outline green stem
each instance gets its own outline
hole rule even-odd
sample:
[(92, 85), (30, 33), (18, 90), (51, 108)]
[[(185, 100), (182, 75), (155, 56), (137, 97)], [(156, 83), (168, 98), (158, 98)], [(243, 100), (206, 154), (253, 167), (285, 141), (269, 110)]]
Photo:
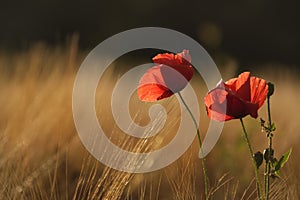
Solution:
[(190, 109), (184, 100), (180, 92), (178, 92), (178, 94), (181, 100), (191, 117), (197, 132), (197, 135), (200, 147), (200, 151), (202, 155), (202, 167), (204, 178), (205, 190), (205, 194), (206, 200), (210, 199), (209, 198), (209, 180), (208, 180), (206, 164), (202, 148), (202, 142), (201, 138), (200, 133), (197, 122), (195, 118)]
[(265, 174), (266, 178), (266, 194), (265, 192), (266, 196), (266, 200), (269, 200), (270, 183), (270, 176), (271, 164), (271, 160), (270, 162), (271, 156), (272, 142), (272, 138), (270, 135), (269, 140), (269, 150), (267, 166), (267, 173)]
[(268, 116), (268, 127), (270, 131), (268, 134), (269, 140), (269, 150), (267, 166), (267, 173), (265, 175), (266, 185), (265, 192), (266, 196), (266, 200), (269, 200), (270, 183), (270, 177), (271, 163), (270, 159), (271, 160), (272, 143), (272, 134), (271, 130), (272, 126), (271, 116), (270, 107), (270, 98), (268, 95), (267, 100)]
[(267, 199), (268, 197), (268, 193), (267, 188), (268, 188), (267, 184), (268, 180), (268, 176), (269, 170), (268, 172), (269, 166), (267, 161), (265, 165), (264, 176), (264, 192), (266, 196)]
[(254, 166), (256, 179), (258, 194), (259, 199), (263, 199), (261, 197), (262, 191), (261, 187), (262, 188), (259, 176), (259, 173), (253, 154), (254, 156), (253, 152), (247, 132), (245, 128), (244, 123), (242, 118), (240, 118), (240, 120), (243, 130), (244, 136), (246, 140), (248, 147), (249, 152), (251, 157), (252, 162)]
[(270, 97), (267, 97), (267, 102), (268, 114), (269, 128), (271, 128), (272, 124), (271, 118), (270, 105)]

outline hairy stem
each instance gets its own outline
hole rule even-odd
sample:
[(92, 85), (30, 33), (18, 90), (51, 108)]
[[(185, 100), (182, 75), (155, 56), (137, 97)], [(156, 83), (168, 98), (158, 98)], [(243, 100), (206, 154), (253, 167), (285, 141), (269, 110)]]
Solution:
[(267, 99), (268, 118), (268, 127), (270, 131), (268, 134), (269, 142), (269, 148), (268, 161), (266, 165), (267, 165), (267, 171), (265, 175), (266, 185), (265, 192), (266, 196), (266, 200), (269, 200), (270, 182), (270, 177), (271, 163), (270, 159), (271, 160), (272, 142), (272, 130), (271, 132), (272, 124), (271, 118), (270, 105), (270, 96), (268, 96)]
[(202, 148), (202, 142), (201, 138), (200, 133), (197, 122), (195, 118), (190, 109), (184, 100), (180, 92), (178, 92), (178, 94), (182, 102), (189, 113), (191, 117), (197, 132), (197, 135), (199, 143), (200, 148), (200, 152), (202, 155), (202, 168), (204, 177), (205, 193), (206, 200), (210, 199), (209, 198), (209, 182), (207, 174), (206, 162), (204, 156)]
[(248, 148), (250, 155), (255, 171), (256, 180), (257, 186), (257, 190), (259, 199), (262, 199), (261, 194), (262, 196), (262, 188), (259, 176), (259, 172), (257, 167), (256, 164), (253, 154), (252, 145), (251, 147), (250, 141), (248, 137), (247, 131), (246, 131), (244, 123), (242, 118), (240, 118), (240, 120), (242, 127), (245, 139), (248, 146)]

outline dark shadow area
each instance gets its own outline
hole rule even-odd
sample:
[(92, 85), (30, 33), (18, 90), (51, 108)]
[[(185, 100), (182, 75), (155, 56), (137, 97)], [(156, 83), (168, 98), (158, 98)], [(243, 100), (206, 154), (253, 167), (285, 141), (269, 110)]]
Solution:
[(256, 0), (204, 1), (195, 0), (187, 1), (178, 0), (168, 1), (139, 1), (135, 0), (127, 1), (88, 1), (31, 0), (27, 1), (18, 1), (2, 2), (0, 8), (0, 22), (1, 26), (0, 37), (0, 47), (9, 50), (27, 49), (33, 42), (44, 41), (51, 45), (62, 44), (65, 40), (67, 35), (71, 35), (75, 32), (80, 35), (79, 45), (80, 49), (89, 50), (107, 38), (124, 30), (147, 26), (156, 26), (174, 29), (186, 34), (200, 42), (211, 54), (220, 53), (227, 54), (237, 59), (240, 65), (252, 65), (256, 63), (274, 62), (287, 64), (291, 66), (300, 64), (297, 54), (300, 41), (299, 12), (300, 2), (295, 0), (282, 2), (268, 0), (260, 1)]

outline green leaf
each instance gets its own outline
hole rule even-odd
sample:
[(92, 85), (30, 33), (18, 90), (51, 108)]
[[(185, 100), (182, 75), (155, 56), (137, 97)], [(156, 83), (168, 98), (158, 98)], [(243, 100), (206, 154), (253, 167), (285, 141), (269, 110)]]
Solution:
[(275, 158), (274, 157), (271, 161), (271, 166), (273, 170), (278, 163), (278, 160)]
[(273, 122), (270, 128), (271, 133), (272, 132), (276, 130), (275, 122), (274, 124)]
[(275, 171), (275, 173), (271, 174), (271, 176), (273, 179), (278, 178), (280, 178), (280, 171)]
[(254, 154), (254, 158), (256, 165), (256, 166), (258, 169), (261, 165), (263, 161), (263, 154), (259, 151)]
[(278, 172), (279, 172), (279, 171), (284, 165), (288, 160), (292, 151), (292, 149), (291, 149), (287, 152), (280, 158), (275, 167), (275, 173)]
[(276, 178), (276, 176), (280, 177), (281, 176), (280, 171), (281, 170), (277, 170), (277, 172), (276, 170), (274, 174), (277, 175), (273, 177)]

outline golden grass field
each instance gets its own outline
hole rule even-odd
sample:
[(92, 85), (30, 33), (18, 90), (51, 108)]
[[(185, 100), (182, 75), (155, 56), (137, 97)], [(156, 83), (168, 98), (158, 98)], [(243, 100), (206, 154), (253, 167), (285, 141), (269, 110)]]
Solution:
[[(4, 50), (0, 52), (0, 193), (0, 199), (151, 199), (204, 199), (203, 178), (200, 161), (197, 157), (199, 149), (197, 139), (181, 158), (164, 169), (146, 174), (131, 174), (117, 171), (104, 166), (89, 155), (79, 140), (74, 124), (72, 114), (72, 90), (76, 72), (87, 53), (78, 50), (76, 36), (65, 45), (50, 47), (41, 43), (34, 45), (26, 51), (9, 53)], [(292, 147), (293, 151), (290, 159), (282, 171), (282, 179), (273, 180), (271, 199), (300, 199), (300, 161), (298, 157), (300, 150), (298, 143), (300, 139), (300, 116), (298, 87), (300, 83), (295, 73), (286, 69), (284, 65), (278, 66), (269, 64), (260, 66), (252, 73), (276, 84), (275, 95), (271, 98), (272, 116), (277, 128), (274, 138), (275, 153), (278, 157)], [(238, 119), (226, 123), (224, 130), (217, 144), (213, 150), (206, 158), (211, 188), (211, 199), (256, 199), (254, 179), (254, 173)], [(149, 140), (142, 142), (123, 135), (115, 125), (109, 107), (110, 98), (106, 97), (110, 95), (115, 82), (125, 70), (126, 62), (121, 65), (115, 64), (112, 68), (100, 82), (97, 93), (96, 102), (96, 108), (99, 120), (104, 125), (104, 129), (113, 133), (112, 140), (119, 145), (135, 151), (149, 151), (168, 143), (176, 130), (180, 117), (180, 110), (175, 106), (179, 104), (175, 97), (162, 101), (168, 112), (168, 120), (161, 134)], [(261, 130), (258, 120), (247, 117), (245, 121), (255, 151), (261, 151), (267, 147), (267, 141)], [(196, 75), (192, 80), (191, 84), (197, 92), (201, 112), (200, 125), (200, 131), (204, 134), (209, 120), (206, 116), (202, 100), (208, 88), (204, 87), (200, 76)], [(136, 123), (143, 124), (148, 123), (147, 112), (148, 104), (140, 103), (135, 93), (131, 99), (131, 113), (135, 118)], [(236, 61), (231, 58), (215, 58), (225, 80), (232, 77), (236, 76)], [(266, 110), (264, 105), (259, 114), (266, 119)]]

